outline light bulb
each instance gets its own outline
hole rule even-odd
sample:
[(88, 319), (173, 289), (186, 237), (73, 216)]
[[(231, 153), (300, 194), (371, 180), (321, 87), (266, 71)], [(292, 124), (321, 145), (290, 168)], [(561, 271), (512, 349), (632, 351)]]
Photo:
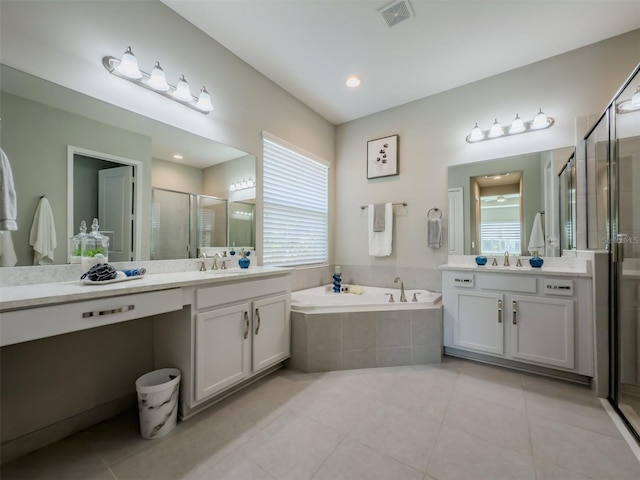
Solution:
[(548, 127), (548, 119), (546, 115), (540, 108), (539, 112), (534, 119), (531, 126), (532, 129), (542, 129)]
[(127, 77), (134, 79), (138, 79), (142, 78), (142, 74), (139, 69), (138, 62), (131, 49), (131, 47), (127, 47), (127, 49), (123, 55), (121, 60), (117, 68), (118, 72)]
[(174, 96), (180, 100), (187, 102), (191, 101), (193, 98), (190, 91), (189, 85), (184, 76), (185, 75), (181, 75), (176, 87), (176, 92), (175, 90)]
[(236, 189), (236, 187), (234, 183), (231, 183), (229, 187), (229, 191), (235, 191)]
[(247, 184), (248, 188), (252, 188), (255, 187), (255, 183), (253, 179), (251, 177), (247, 180)]
[(520, 118), (518, 114), (517, 114), (511, 125), (509, 129), (509, 133), (511, 134), (515, 134), (523, 132), (525, 129), (524, 123), (522, 119)]
[(490, 131), (489, 132), (489, 138), (495, 138), (503, 135), (504, 131), (500, 123), (495, 119), (494, 123), (491, 127)]
[(474, 142), (479, 141), (484, 139), (484, 134), (481, 130), (476, 123), (468, 137), (468, 141), (470, 142)]
[(165, 92), (169, 90), (169, 86), (166, 80), (166, 76), (164, 71), (160, 65), (158, 61), (153, 68), (149, 79), (147, 83), (153, 89), (158, 91)]
[(498, 203), (502, 203), (506, 201), (506, 199), (503, 195), (499, 195), (496, 200)]
[(198, 100), (196, 104), (196, 107), (204, 112), (211, 112), (214, 108), (211, 102), (210, 96), (205, 87), (203, 86), (200, 92)]
[(235, 184), (236, 190), (240, 190), (242, 189), (241, 182), (239, 181), (238, 180)]
[(351, 75), (353, 76), (348, 77), (345, 83), (347, 86), (353, 88), (359, 86), (361, 83), (361, 78), (355, 75)]

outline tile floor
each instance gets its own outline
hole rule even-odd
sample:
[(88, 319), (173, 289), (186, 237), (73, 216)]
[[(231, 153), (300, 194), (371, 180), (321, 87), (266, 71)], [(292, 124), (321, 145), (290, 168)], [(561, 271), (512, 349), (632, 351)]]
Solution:
[(410, 480), (613, 479), (640, 479), (640, 465), (598, 400), (587, 388), (460, 360), (446, 359), (443, 364), (306, 374), (293, 370), (281, 370), (186, 422), (182, 423), (166, 438), (149, 442), (138, 436), (136, 411), (129, 412), (1, 467), (1, 479), (111, 480), (140, 479), (257, 479), (324, 480), (353, 479)]

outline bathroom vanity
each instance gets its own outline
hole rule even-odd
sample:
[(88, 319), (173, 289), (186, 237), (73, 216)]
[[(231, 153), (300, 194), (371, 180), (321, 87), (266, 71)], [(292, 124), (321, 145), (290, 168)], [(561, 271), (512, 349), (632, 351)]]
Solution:
[(176, 367), (182, 371), (181, 399), (181, 417), (186, 417), (209, 405), (222, 396), (279, 367), (290, 354), (290, 270), (264, 267), (254, 267), (247, 270), (236, 269), (218, 272), (188, 272), (152, 274), (130, 281), (100, 285), (87, 285), (80, 281), (4, 287), (0, 304), (0, 347), (148, 317), (153, 320), (153, 359), (155, 368)]
[(443, 269), (444, 344), (446, 354), (464, 357), (587, 383), (594, 374), (592, 282), (588, 261), (581, 259), (558, 259), (554, 262), (546, 262), (542, 268), (476, 266), (464, 256), (455, 256)]

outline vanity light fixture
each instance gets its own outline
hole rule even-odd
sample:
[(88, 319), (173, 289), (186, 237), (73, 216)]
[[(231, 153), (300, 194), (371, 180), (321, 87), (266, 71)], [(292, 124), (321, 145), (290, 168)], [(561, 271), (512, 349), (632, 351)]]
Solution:
[(618, 103), (617, 108), (617, 112), (622, 114), (623, 113), (628, 113), (640, 110), (640, 84), (631, 98), (631, 99)]
[[(496, 118), (489, 130), (483, 130), (476, 124), (466, 138), (467, 143), (475, 143), (481, 141), (493, 139), (501, 137), (545, 129), (551, 127), (555, 121), (553, 118), (549, 117), (540, 109), (537, 115), (530, 121), (525, 121), (517, 115), (509, 126), (503, 127)], [(640, 103), (640, 94), (638, 94), (638, 102)], [(640, 105), (637, 108), (640, 109)]]
[(358, 87), (361, 83), (361, 78), (355, 75), (351, 75), (353, 76), (350, 76), (346, 79), (345, 84), (349, 87), (353, 88)]
[(103, 57), (103, 66), (112, 74), (178, 102), (188, 107), (205, 114), (210, 113), (214, 108), (212, 104), (210, 95), (203, 85), (198, 97), (192, 96), (188, 82), (182, 74), (180, 77), (176, 86), (167, 83), (166, 76), (158, 61), (156, 62), (150, 74), (140, 70), (138, 66), (138, 62), (130, 47), (128, 47), (121, 59), (110, 56)]
[(229, 187), (229, 191), (238, 191), (256, 187), (256, 183), (250, 176), (248, 179), (244, 179), (241, 181), (232, 182)]

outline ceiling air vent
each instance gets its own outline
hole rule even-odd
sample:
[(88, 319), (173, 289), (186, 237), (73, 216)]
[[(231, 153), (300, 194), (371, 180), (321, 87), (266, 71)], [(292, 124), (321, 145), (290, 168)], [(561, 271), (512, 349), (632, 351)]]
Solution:
[(389, 28), (413, 16), (412, 10), (408, 0), (398, 0), (400, 1), (395, 1), (378, 10)]

